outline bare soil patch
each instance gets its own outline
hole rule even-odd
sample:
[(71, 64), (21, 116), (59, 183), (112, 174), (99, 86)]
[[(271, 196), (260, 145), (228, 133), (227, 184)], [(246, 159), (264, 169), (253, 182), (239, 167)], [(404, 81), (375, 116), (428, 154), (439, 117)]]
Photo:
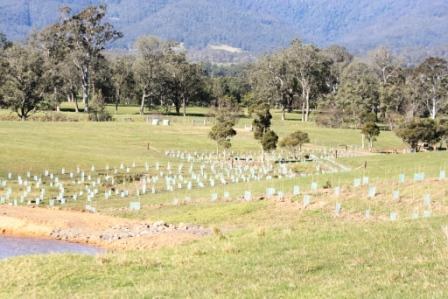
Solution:
[(164, 246), (172, 246), (200, 238), (211, 233), (209, 229), (194, 225), (183, 224), (175, 225), (162, 222), (149, 223), (96, 214), (82, 212), (40, 208), (24, 207), (0, 206), (0, 233), (4, 235), (55, 239), (78, 243), (86, 243), (110, 249), (127, 250), (154, 248)]

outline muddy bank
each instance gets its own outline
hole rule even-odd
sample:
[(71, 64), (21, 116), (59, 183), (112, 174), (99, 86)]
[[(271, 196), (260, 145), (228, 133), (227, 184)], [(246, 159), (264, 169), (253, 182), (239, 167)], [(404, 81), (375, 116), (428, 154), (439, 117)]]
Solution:
[(106, 249), (131, 250), (175, 245), (200, 238), (211, 233), (210, 229), (194, 225), (183, 224), (177, 225), (169, 224), (161, 221), (152, 223), (123, 219), (109, 216), (79, 212), (40, 208), (0, 206), (0, 231), (2, 235), (44, 238), (96, 245)]

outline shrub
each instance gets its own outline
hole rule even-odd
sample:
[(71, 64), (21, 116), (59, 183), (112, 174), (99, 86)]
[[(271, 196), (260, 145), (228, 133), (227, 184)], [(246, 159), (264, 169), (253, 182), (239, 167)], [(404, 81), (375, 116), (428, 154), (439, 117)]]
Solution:
[[(45, 122), (78, 122), (84, 119), (81, 115), (69, 115), (59, 112), (55, 112), (49, 111), (51, 112), (40, 113), (34, 114), (29, 116), (28, 121)], [(8, 114), (0, 114), (0, 121), (20, 121), (21, 119), (15, 114), (10, 113)]]
[(333, 112), (329, 112), (319, 113), (316, 117), (316, 124), (319, 126), (323, 127), (338, 128), (343, 127), (344, 123), (342, 118), (340, 117), (340, 113), (335, 112), (337, 111), (331, 111)]
[(79, 118), (72, 117), (60, 112), (45, 112), (47, 113), (39, 114), (35, 114), (31, 116), (30, 116), (29, 120), (33, 121), (50, 122), (78, 122)]
[(9, 113), (7, 114), (0, 114), (0, 121), (17, 121), (21, 119), (15, 114)]
[(106, 110), (105, 101), (100, 91), (98, 94), (95, 94), (92, 100), (91, 105), (89, 108), (89, 120), (92, 121), (101, 122), (112, 121), (112, 115)]
[(410, 146), (412, 150), (417, 152), (421, 150), (422, 146), (427, 145), (431, 147), (435, 145), (437, 142), (441, 141), (444, 135), (446, 135), (445, 130), (435, 121), (431, 119), (416, 119), (411, 122), (403, 125), (396, 131), (397, 136), (399, 136), (406, 143)]
[(373, 143), (380, 134), (380, 129), (376, 124), (374, 121), (370, 121), (370, 120), (366, 122), (361, 129), (361, 133), (366, 137), (369, 142), (369, 150), (372, 150), (373, 146)]
[(270, 152), (276, 149), (278, 140), (278, 136), (277, 135), (274, 131), (270, 130), (263, 135), (263, 136), (261, 140), (261, 143), (264, 151), (269, 152)]
[(89, 120), (91, 121), (102, 122), (111, 121), (113, 120), (112, 116), (109, 112), (105, 110), (101, 111), (91, 111), (93, 110), (89, 111)]
[(306, 133), (301, 131), (297, 131), (293, 133), (284, 138), (280, 143), (280, 147), (285, 147), (287, 148), (294, 153), (294, 156), (297, 157), (296, 150), (297, 148), (300, 152), (301, 151), (303, 144), (308, 143), (310, 142), (309, 135)]

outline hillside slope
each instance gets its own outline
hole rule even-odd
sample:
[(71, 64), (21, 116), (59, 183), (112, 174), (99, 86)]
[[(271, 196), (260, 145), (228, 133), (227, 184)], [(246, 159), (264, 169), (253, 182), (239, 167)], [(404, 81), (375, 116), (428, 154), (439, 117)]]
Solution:
[(354, 52), (362, 52), (382, 44), (398, 50), (409, 48), (417, 48), (425, 50), (448, 46), (448, 35), (445, 30), (448, 26), (448, 2), (444, 0), (361, 0), (357, 1), (343, 0), (232, 0), (221, 1), (209, 0), (154, 0), (148, 1), (130, 0), (0, 0), (0, 28), (11, 40), (23, 39), (32, 28), (39, 28), (57, 20), (59, 6), (68, 5), (78, 10), (87, 5), (102, 2), (108, 4), (110, 21), (125, 33), (125, 38), (118, 42), (115, 47), (130, 47), (137, 36), (151, 34), (183, 42), (190, 48), (202, 49), (211, 44), (225, 44), (254, 53), (260, 53), (286, 45), (292, 39), (298, 37), (323, 46), (335, 43), (344, 45)]

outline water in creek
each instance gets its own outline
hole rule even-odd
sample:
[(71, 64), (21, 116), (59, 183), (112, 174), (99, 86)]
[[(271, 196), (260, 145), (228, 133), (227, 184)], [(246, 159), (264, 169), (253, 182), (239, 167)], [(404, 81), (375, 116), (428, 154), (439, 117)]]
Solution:
[(40, 239), (26, 238), (8, 237), (0, 236), (0, 259), (3, 259), (16, 256), (40, 254), (61, 253), (73, 253), (93, 255), (103, 252), (103, 250), (95, 247), (61, 241)]

